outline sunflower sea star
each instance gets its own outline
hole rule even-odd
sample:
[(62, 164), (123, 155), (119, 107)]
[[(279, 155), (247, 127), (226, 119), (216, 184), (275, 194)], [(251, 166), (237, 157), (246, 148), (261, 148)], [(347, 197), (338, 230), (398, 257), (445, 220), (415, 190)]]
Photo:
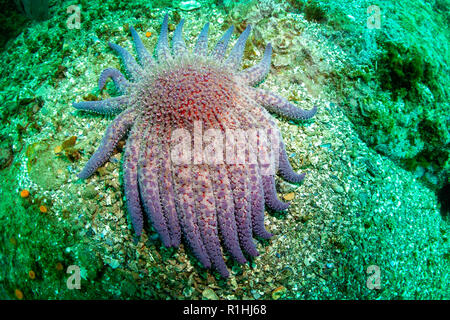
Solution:
[[(223, 258), (221, 242), (233, 258), (240, 263), (246, 263), (245, 254), (252, 256), (259, 255), (252, 237), (268, 238), (273, 235), (264, 228), (264, 205), (276, 211), (285, 210), (289, 204), (279, 200), (276, 193), (274, 176), (276, 172), (268, 169), (273, 165), (281, 177), (293, 183), (300, 183), (305, 175), (295, 173), (290, 165), (280, 133), (268, 111), (296, 120), (312, 118), (318, 109), (302, 110), (276, 94), (252, 87), (264, 79), (270, 68), (272, 48), (269, 43), (259, 64), (239, 72), (250, 25), (243, 31), (226, 59), (225, 53), (234, 28), (230, 27), (208, 55), (208, 23), (204, 26), (192, 52), (188, 51), (182, 36), (183, 19), (174, 31), (171, 50), (168, 41), (168, 15), (165, 15), (156, 50), (156, 59), (147, 51), (134, 28), (130, 28), (139, 60), (139, 64), (124, 48), (112, 43), (108, 44), (121, 57), (129, 75), (130, 81), (117, 69), (107, 68), (100, 75), (99, 86), (102, 90), (110, 77), (122, 95), (101, 101), (83, 101), (73, 105), (76, 109), (105, 114), (119, 114), (107, 129), (100, 146), (79, 174), (79, 178), (86, 179), (108, 160), (118, 142), (128, 133), (123, 164), (126, 204), (135, 233), (140, 237), (143, 227), (144, 211), (165, 246), (179, 247), (182, 235), (194, 254), (205, 268), (215, 268), (224, 278), (230, 276)], [(173, 161), (184, 155), (178, 148), (185, 132), (194, 134), (193, 162), (188, 151), (185, 163)], [(218, 133), (220, 143), (210, 150), (210, 158), (220, 161), (207, 162), (206, 148), (199, 147), (198, 140), (212, 132)], [(232, 150), (244, 146), (244, 161), (236, 161), (236, 156), (221, 162), (223, 149)], [(219, 147), (224, 140), (219, 134), (227, 132), (226, 148)], [(184, 146), (190, 149), (192, 140), (190, 134)], [(267, 140), (262, 130), (276, 139)], [(228, 139), (229, 131), (234, 139)]]

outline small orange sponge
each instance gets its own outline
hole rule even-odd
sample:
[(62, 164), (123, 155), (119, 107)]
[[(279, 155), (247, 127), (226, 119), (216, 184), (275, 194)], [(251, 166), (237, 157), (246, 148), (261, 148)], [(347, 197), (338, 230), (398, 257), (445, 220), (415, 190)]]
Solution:
[(23, 198), (27, 198), (30, 194), (31, 193), (27, 190), (25, 189), (20, 192), (20, 196)]

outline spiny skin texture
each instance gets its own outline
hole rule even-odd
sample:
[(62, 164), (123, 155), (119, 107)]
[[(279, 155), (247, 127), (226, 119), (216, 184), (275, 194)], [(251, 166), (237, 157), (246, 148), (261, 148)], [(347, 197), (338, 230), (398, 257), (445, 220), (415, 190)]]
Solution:
[(118, 142), (128, 133), (123, 164), (126, 203), (136, 235), (141, 236), (146, 215), (165, 246), (179, 247), (182, 237), (204, 267), (216, 269), (224, 278), (230, 276), (223, 258), (222, 245), (238, 263), (246, 263), (246, 255), (253, 257), (259, 255), (252, 236), (268, 239), (273, 235), (264, 228), (264, 207), (279, 211), (286, 210), (289, 204), (279, 200), (276, 193), (274, 176), (277, 170), (282, 178), (293, 183), (300, 183), (305, 175), (294, 172), (289, 162), (279, 130), (267, 110), (295, 120), (304, 120), (313, 117), (317, 109), (302, 110), (276, 94), (252, 87), (264, 79), (270, 68), (272, 48), (268, 43), (261, 63), (240, 72), (240, 67), (246, 41), (250, 32), (250, 25), (243, 31), (226, 59), (225, 53), (234, 28), (229, 28), (208, 55), (208, 24), (202, 29), (192, 53), (188, 51), (182, 36), (183, 19), (174, 31), (171, 49), (168, 40), (168, 15), (164, 19), (156, 50), (156, 60), (146, 49), (134, 28), (130, 28), (139, 59), (139, 63), (123, 47), (109, 43), (122, 59), (130, 81), (117, 69), (109, 68), (100, 73), (99, 88), (103, 88), (110, 77), (122, 95), (105, 100), (74, 103), (76, 109), (103, 114), (119, 114), (108, 128), (99, 148), (86, 164), (79, 177), (85, 180), (108, 160)]

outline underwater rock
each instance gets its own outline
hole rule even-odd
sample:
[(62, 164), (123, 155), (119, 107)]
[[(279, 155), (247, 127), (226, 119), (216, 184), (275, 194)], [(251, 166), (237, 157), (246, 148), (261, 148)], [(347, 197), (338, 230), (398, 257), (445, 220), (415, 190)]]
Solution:
[(276, 8), (277, 4), (274, 0), (263, 0), (258, 2), (258, 7), (262, 16), (263, 17), (267, 17), (271, 15), (272, 15)]
[(299, 189), (299, 185), (290, 183), (285, 181), (280, 181), (277, 181), (277, 190), (279, 190), (279, 192), (285, 194), (293, 192)]
[(32, 180), (41, 187), (47, 190), (55, 190), (68, 180), (68, 172), (65, 168), (67, 164), (63, 159), (55, 155), (54, 150), (46, 141), (41, 141), (28, 146), (27, 151), (26, 151), (28, 159), (27, 164), (29, 174)]
[(197, 9), (201, 7), (201, 3), (197, 2), (199, 1), (187, 0), (189, 1), (183, 1), (179, 4), (179, 8), (182, 10), (187, 11), (191, 11)]
[(83, 190), (82, 194), (83, 198), (88, 199), (94, 199), (98, 194), (98, 192), (93, 185), (89, 185)]
[(280, 286), (278, 287), (272, 291), (272, 297), (274, 300), (278, 300), (283, 297), (282, 296), (286, 294), (287, 290), (284, 286)]
[(331, 185), (332, 189), (337, 193), (343, 193), (345, 191), (344, 188), (337, 183), (336, 182), (332, 182)]
[(322, 7), (320, 5), (318, 1), (308, 1), (304, 9), (305, 19), (309, 21), (318, 22), (318, 23), (323, 22), (327, 20), (326, 13)]
[(11, 142), (7, 139), (2, 139), (2, 137), (0, 137), (0, 170), (4, 169), (10, 165), (12, 161), (14, 156)]
[(46, 20), (50, 17), (48, 12), (49, 8), (48, 0), (15, 0), (15, 2), (20, 11), (24, 13), (29, 19), (40, 21)]
[(208, 300), (219, 300), (218, 296), (217, 295), (212, 289), (208, 288), (206, 288), (202, 293), (203, 298), (204, 298)]
[(101, 255), (97, 251), (92, 251), (86, 248), (81, 248), (77, 253), (78, 258), (78, 262), (81, 268), (85, 268), (86, 272), (86, 275), (88, 279), (92, 280), (96, 279), (104, 265)]
[(441, 205), (441, 214), (444, 216), (448, 216), (448, 215), (450, 211), (450, 185), (447, 180), (446, 186), (445, 184), (438, 192), (438, 199)]

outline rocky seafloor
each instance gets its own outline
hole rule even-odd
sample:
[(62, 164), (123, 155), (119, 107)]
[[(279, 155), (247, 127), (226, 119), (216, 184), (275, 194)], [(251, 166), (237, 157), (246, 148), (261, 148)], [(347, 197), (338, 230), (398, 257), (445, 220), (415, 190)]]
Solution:
[[(449, 226), (436, 194), (448, 175), (449, 114), (448, 93), (448, 30), (439, 27), (448, 21), (448, 1), (413, 1), (406, 7), (387, 0), (376, 2), (382, 10), (381, 29), (367, 29), (368, 1), (137, 1), (127, 3), (107, 0), (100, 2), (50, 2), (50, 19), (43, 21), (27, 21), (18, 37), (8, 40), (1, 54), (0, 83), (0, 299), (107, 299), (111, 298), (180, 299), (449, 299)], [(210, 42), (214, 44), (232, 23), (241, 32), (249, 22), (254, 27), (244, 55), (244, 69), (260, 60), (266, 43), (271, 42), (274, 48), (271, 72), (260, 87), (270, 89), (306, 108), (316, 103), (320, 109), (312, 121), (296, 123), (277, 117), (294, 170), (308, 172), (304, 183), (297, 187), (278, 180), (279, 198), (294, 199), (286, 214), (266, 214), (266, 227), (275, 237), (256, 243), (261, 256), (242, 266), (225, 256), (232, 276), (224, 280), (215, 272), (205, 270), (183, 245), (178, 250), (164, 248), (152, 229), (147, 228), (140, 240), (135, 238), (124, 204), (121, 171), (121, 149), (89, 180), (79, 181), (76, 175), (96, 149), (111, 118), (77, 112), (71, 107), (73, 101), (103, 99), (116, 94), (111, 83), (101, 92), (95, 87), (100, 72), (107, 67), (121, 68), (119, 59), (107, 46), (108, 41), (115, 42), (134, 53), (129, 28), (134, 25), (147, 48), (154, 49), (164, 13), (170, 13), (170, 31), (182, 17), (186, 19), (184, 39), (192, 44), (205, 22), (211, 21)], [(73, 265), (79, 266), (81, 273), (81, 289), (68, 289), (66, 269)], [(80, 28), (69, 29), (67, 7), (79, 4), (81, 15)], [(380, 273), (380, 289), (370, 288), (368, 266), (378, 266)], [(422, 36), (420, 46), (411, 42), (418, 34)]]

